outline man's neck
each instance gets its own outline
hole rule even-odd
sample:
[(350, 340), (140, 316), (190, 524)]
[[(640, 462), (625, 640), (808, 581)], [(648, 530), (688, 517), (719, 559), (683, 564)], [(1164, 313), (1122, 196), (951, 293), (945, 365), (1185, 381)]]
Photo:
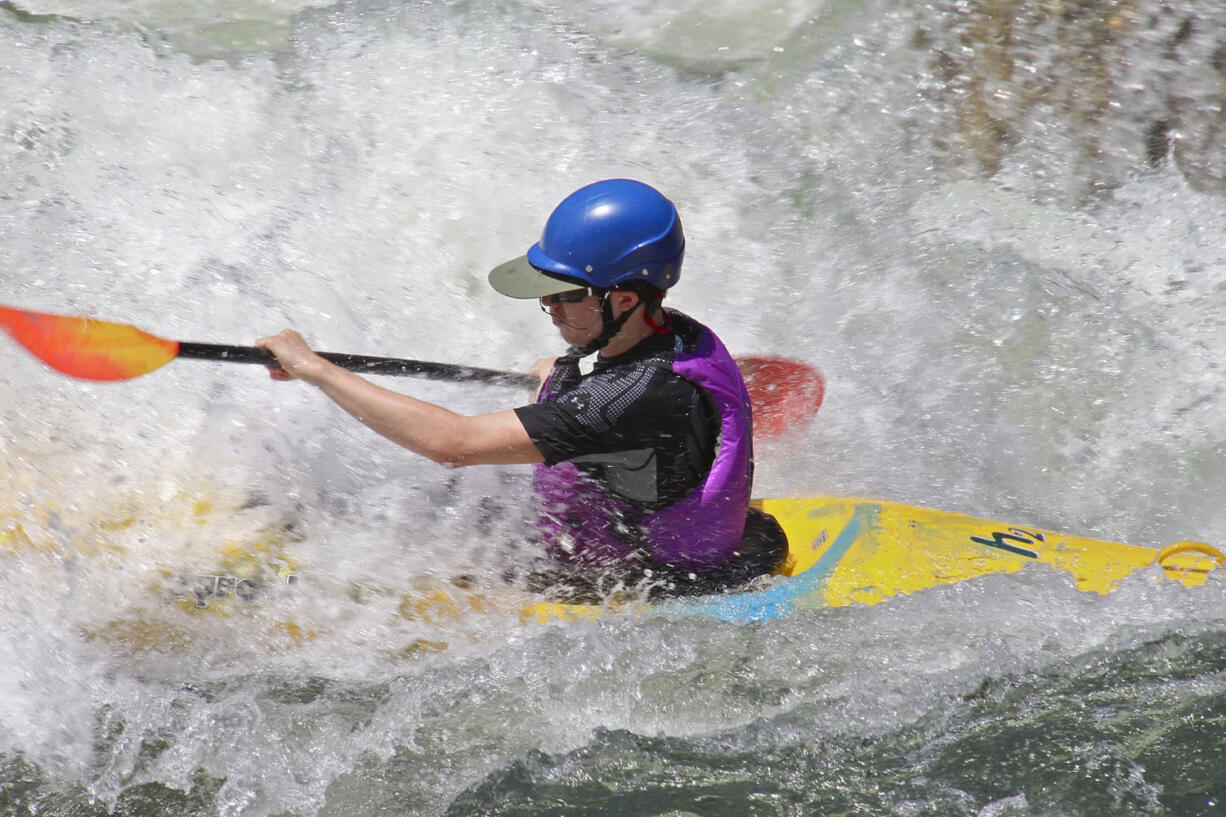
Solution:
[(616, 357), (629, 351), (645, 339), (656, 334), (654, 329), (644, 320), (643, 313), (640, 311), (632, 316), (622, 328), (606, 345), (600, 352), (600, 357), (606, 359)]

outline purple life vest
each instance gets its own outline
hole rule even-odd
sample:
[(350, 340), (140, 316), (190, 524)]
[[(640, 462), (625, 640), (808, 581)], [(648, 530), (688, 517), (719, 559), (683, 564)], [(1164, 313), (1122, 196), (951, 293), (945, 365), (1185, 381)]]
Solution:
[[(536, 466), (534, 484), (540, 506), (539, 527), (551, 556), (561, 562), (595, 568), (608, 567), (640, 556), (645, 551), (652, 561), (698, 571), (728, 562), (742, 541), (751, 489), (752, 471), (752, 417), (749, 397), (737, 365), (719, 339), (707, 328), (678, 313), (669, 312), (673, 321), (691, 321), (699, 331), (694, 348), (684, 349), (679, 334), (670, 370), (704, 390), (717, 406), (720, 426), (713, 463), (699, 485), (682, 499), (657, 511), (641, 510), (587, 478), (573, 462)], [(551, 388), (552, 376), (541, 391), (540, 402), (554, 400), (560, 395)]]

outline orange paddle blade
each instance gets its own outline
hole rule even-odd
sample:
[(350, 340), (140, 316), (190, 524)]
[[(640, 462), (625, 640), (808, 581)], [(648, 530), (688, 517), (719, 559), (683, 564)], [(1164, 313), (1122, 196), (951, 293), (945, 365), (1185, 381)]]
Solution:
[(179, 344), (175, 341), (162, 339), (131, 326), (81, 317), (74, 317), (35, 312), (0, 306), (0, 326), (31, 353), (56, 370), (73, 377), (101, 381), (125, 380), (149, 373), (176, 358)]
[(757, 436), (778, 436), (788, 430), (805, 425), (815, 417), (824, 398), (825, 386), (824, 378), (816, 368), (798, 361), (774, 357), (736, 357), (749, 393), (754, 413), (754, 427)]

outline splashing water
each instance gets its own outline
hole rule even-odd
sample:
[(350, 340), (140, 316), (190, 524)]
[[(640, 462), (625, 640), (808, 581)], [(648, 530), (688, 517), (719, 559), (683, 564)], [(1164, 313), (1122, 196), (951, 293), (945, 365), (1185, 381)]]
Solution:
[[(135, 2), (28, 0), (0, 3), (0, 303), (128, 322), (169, 338), (243, 344), (291, 324), (322, 348), (523, 369), (559, 344), (533, 307), (501, 300), (483, 281), (487, 268), (524, 251), (559, 198), (593, 178), (631, 175), (661, 187), (680, 205), (690, 243), (684, 277), (670, 301), (716, 326), (734, 352), (784, 355), (821, 366), (829, 386), (820, 421), (758, 451), (759, 495), (874, 495), (1157, 547), (1179, 539), (1226, 540), (1223, 389), (1226, 190), (1223, 120), (1226, 13), (1215, 3), (629, 2)], [(1222, 810), (1223, 626), (1221, 578), (1195, 591), (1141, 573), (1108, 597), (1077, 593), (1065, 578), (1040, 570), (970, 582), (871, 607), (812, 611), (756, 628), (656, 616), (522, 627), (495, 596), (452, 609), (434, 594), (462, 573), (491, 586), (522, 536), (525, 476), (515, 468), (445, 472), (378, 439), (305, 387), (271, 384), (256, 369), (183, 361), (122, 385), (68, 381), (8, 346), (0, 386), (0, 812), (19, 814), (591, 814), (1210, 815)], [(513, 389), (403, 381), (389, 384), (464, 412), (495, 410), (527, 399)]]

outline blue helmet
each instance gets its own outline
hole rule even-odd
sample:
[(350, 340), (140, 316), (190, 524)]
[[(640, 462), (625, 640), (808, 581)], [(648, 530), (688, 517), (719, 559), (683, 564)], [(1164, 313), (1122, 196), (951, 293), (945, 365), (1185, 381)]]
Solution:
[(557, 206), (546, 223), (541, 240), (532, 246), (525, 256), (495, 267), (488, 277), (493, 288), (506, 295), (519, 298), (537, 298), (582, 286), (610, 289), (640, 280), (663, 290), (678, 282), (686, 243), (675, 205), (655, 189), (638, 181), (615, 179), (593, 183), (574, 192)]

